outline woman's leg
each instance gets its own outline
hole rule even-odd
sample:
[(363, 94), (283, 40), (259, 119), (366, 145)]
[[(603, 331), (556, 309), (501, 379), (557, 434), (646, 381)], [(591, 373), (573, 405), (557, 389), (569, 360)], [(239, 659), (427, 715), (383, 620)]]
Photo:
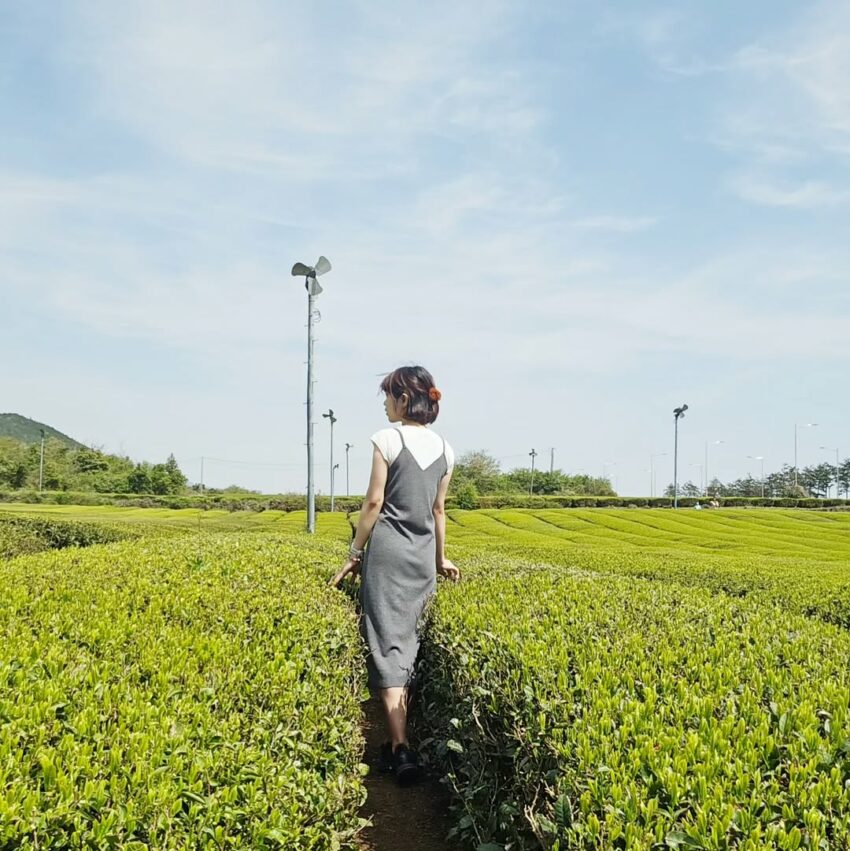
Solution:
[(386, 718), (387, 726), (393, 749), (398, 745), (407, 743), (407, 723), (408, 687), (381, 688), (381, 696)]

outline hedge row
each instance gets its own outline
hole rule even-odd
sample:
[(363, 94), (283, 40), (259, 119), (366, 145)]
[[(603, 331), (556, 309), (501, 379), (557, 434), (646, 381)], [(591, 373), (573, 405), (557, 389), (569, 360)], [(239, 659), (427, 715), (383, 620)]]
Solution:
[[(306, 510), (306, 497), (302, 494), (265, 495), (257, 494), (212, 494), (170, 495), (106, 494), (86, 492), (70, 492), (0, 491), (0, 502), (94, 506), (107, 505), (130, 507), (182, 509), (186, 508), (260, 511), (273, 510), (290, 512)], [(549, 508), (556, 507), (643, 508), (673, 508), (673, 499), (668, 497), (640, 497), (565, 495), (494, 494), (475, 497), (465, 495), (460, 498), (450, 494), (446, 503), (448, 508)], [(730, 497), (719, 497), (721, 507), (842, 508), (850, 508), (850, 501), (841, 499)], [(361, 510), (363, 496), (335, 497), (335, 511), (348, 512)], [(681, 508), (692, 508), (698, 503), (705, 505), (705, 499), (684, 497), (677, 500)], [(330, 496), (316, 496), (316, 511), (330, 512)]]
[(363, 682), (360, 646), (353, 610), (343, 596), (325, 587), (328, 565), (341, 561), (345, 545), (233, 534), (196, 539), (192, 536), (126, 542), (84, 550), (37, 554), (0, 563), (0, 837), (0, 849), (110, 848), (121, 849), (310, 849), (353, 848), (359, 825), (357, 810), (363, 799), (359, 697)]
[(783, 511), (659, 512), (644, 514), (624, 510), (563, 512), (558, 510), (509, 510), (453, 511), (450, 534), (452, 551), (459, 558), (486, 550), (494, 560), (522, 555), (555, 565), (601, 573), (613, 573), (706, 588), (732, 596), (752, 595), (798, 614), (814, 617), (850, 629), (850, 516)]
[(786, 614), (748, 598), (733, 600), (704, 590), (617, 576), (604, 576), (488, 556), (465, 561), (466, 582), (442, 590), (431, 609), (423, 651), (420, 713), (433, 728), (429, 754), (442, 768), (456, 796), (457, 830), (476, 848), (629, 849), (694, 848), (709, 851), (850, 848), (850, 634), (833, 626)]
[[(0, 502), (15, 503), (94, 506), (107, 505), (126, 507), (184, 509), (188, 508), (258, 511), (270, 510), (287, 511), (305, 511), (307, 498), (302, 494), (263, 495), (247, 493), (243, 494), (198, 494), (176, 495), (105, 494), (89, 492), (51, 491), (0, 491)], [(335, 497), (335, 510), (341, 511), (358, 510), (362, 504), (362, 497)], [(330, 511), (330, 497), (316, 496), (317, 511)]]
[(117, 527), (95, 523), (24, 517), (0, 514), (0, 559), (10, 558), (19, 555), (69, 547), (83, 547), (97, 544), (114, 542), (136, 536), (138, 532), (127, 527)]
[[(475, 508), (554, 508), (558, 507), (573, 508), (643, 508), (673, 508), (673, 499), (669, 497), (632, 497), (610, 496), (568, 495), (487, 495), (477, 497)], [(850, 501), (842, 499), (732, 497), (718, 497), (721, 507), (766, 507), (789, 508), (839, 508), (850, 507)], [(698, 503), (705, 508), (706, 502), (704, 498), (680, 497), (677, 504), (682, 508), (692, 508)]]

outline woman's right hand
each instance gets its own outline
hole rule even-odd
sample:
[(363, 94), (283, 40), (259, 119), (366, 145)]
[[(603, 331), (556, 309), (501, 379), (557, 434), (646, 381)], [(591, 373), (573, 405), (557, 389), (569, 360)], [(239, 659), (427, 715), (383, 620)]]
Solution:
[(442, 576), (450, 580), (455, 582), (460, 579), (460, 570), (455, 566), (451, 560), (445, 559), (441, 564), (437, 566), (437, 573)]

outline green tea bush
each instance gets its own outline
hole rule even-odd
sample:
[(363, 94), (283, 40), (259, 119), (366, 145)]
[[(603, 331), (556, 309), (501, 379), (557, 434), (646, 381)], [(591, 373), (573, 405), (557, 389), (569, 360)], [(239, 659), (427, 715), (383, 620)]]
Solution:
[(430, 613), (424, 650), (420, 715), (433, 725), (429, 754), (442, 768), (456, 797), (457, 829), (475, 848), (626, 849), (696, 848), (708, 851), (791, 849), (847, 849), (850, 843), (850, 633), (746, 598), (732, 599), (703, 590), (619, 576), (594, 574), (486, 555), (465, 560), (466, 580), (458, 586), (443, 587)]
[(721, 512), (546, 510), (506, 510), (452, 511), (450, 531), (453, 551), (459, 558), (486, 550), (493, 558), (523, 556), (555, 565), (600, 573), (612, 573), (710, 589), (734, 597), (751, 595), (795, 613), (807, 615), (850, 629), (850, 516), (844, 513), (814, 513), (801, 511), (729, 510)]
[(121, 540), (137, 535), (132, 529), (100, 524), (0, 514), (0, 559), (9, 558), (19, 555), (69, 547), (82, 547)]
[(355, 813), (363, 798), (359, 696), (363, 681), (360, 642), (353, 611), (344, 596), (324, 586), (328, 575), (344, 555), (344, 545), (301, 538), (230, 534), (204, 538), (188, 535), (28, 556), (0, 563), (0, 839), (1, 849), (324, 849), (352, 847), (359, 824)]

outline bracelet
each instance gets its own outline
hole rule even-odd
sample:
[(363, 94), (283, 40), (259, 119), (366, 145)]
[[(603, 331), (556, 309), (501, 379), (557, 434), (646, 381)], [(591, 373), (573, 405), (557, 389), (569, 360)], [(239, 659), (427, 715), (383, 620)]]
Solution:
[(365, 551), (365, 548), (357, 549), (352, 542), (350, 546), (348, 555), (351, 559), (356, 560), (361, 560), (363, 555)]

